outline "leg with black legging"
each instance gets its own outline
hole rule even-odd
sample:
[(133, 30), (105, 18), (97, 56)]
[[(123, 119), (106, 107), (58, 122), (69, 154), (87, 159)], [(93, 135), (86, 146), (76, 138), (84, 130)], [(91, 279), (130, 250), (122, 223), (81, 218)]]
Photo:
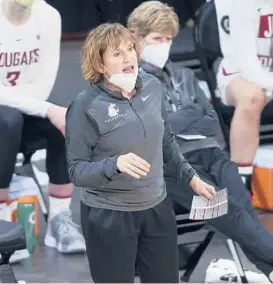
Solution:
[(18, 110), (5, 106), (0, 105), (0, 110), (0, 219), (4, 219), (7, 217), (5, 208), (6, 204), (5, 202), (8, 198), (8, 192), (10, 184), (14, 170), (15, 164), (21, 141), (22, 128), (23, 124), (23, 116)]
[(136, 212), (111, 210), (100, 208), (94, 208), (81, 203), (81, 220), (82, 228), (86, 243), (90, 272), (95, 283), (134, 283), (135, 265), (137, 265), (141, 283), (179, 283), (177, 243), (176, 221), (171, 202), (166, 197), (164, 201), (152, 208)]
[(140, 212), (126, 212), (90, 207), (81, 202), (81, 224), (86, 244), (87, 252), (86, 250), (91, 275), (94, 283), (134, 283), (135, 267), (137, 253), (138, 239), (141, 228), (141, 216)]
[(141, 283), (179, 283), (178, 253), (177, 244), (177, 227), (176, 220), (171, 200), (167, 197), (159, 204), (153, 208), (144, 211), (139, 214), (143, 215), (144, 222), (142, 224), (142, 229), (138, 241), (137, 264)]
[[(211, 176), (215, 184), (216, 184), (220, 187), (227, 187), (231, 196), (236, 200), (253, 219), (257, 224), (260, 224), (267, 233), (267, 237), (261, 239), (261, 243), (268, 248), (272, 246), (273, 239), (273, 235), (266, 231), (264, 227), (261, 223), (257, 216), (257, 214), (249, 199), (249, 193), (246, 188), (239, 174), (238, 169), (235, 163), (231, 161), (228, 154), (224, 152), (219, 149), (215, 148), (213, 152), (211, 157), (212, 161), (210, 170)], [(273, 264), (272, 257), (267, 258), (258, 253), (256, 253), (250, 248), (243, 243), (239, 243), (244, 252), (250, 261), (256, 264), (258, 268), (267, 272), (267, 276), (273, 269)], [(255, 228), (259, 230), (259, 227)]]
[[(248, 212), (243, 207), (243, 205), (238, 204), (233, 198), (229, 196), (229, 201), (228, 214), (208, 221), (209, 224), (213, 226), (219, 231), (239, 244), (251, 262), (257, 266), (265, 275), (269, 276), (273, 268), (273, 258), (271, 253), (267, 253), (273, 250), (273, 236), (266, 230), (262, 224), (254, 220)], [(167, 189), (170, 198), (190, 210), (193, 194), (192, 190), (186, 185), (177, 182), (166, 177)], [(209, 178), (205, 180), (209, 183)]]
[[(238, 243), (244, 251), (249, 259), (268, 277), (273, 267), (273, 255), (270, 253), (273, 249), (273, 237), (250, 211), (251, 206), (247, 192), (241, 180), (236, 167), (226, 156), (223, 160), (217, 168), (216, 160), (221, 159), (215, 157), (213, 151), (209, 154), (204, 151), (195, 151), (189, 154), (184, 155), (189, 162), (197, 171), (199, 175), (209, 183), (216, 185), (218, 190), (227, 187), (229, 191), (229, 203), (228, 214), (215, 219), (210, 220), (207, 222), (224, 234)], [(166, 177), (168, 195), (176, 202), (189, 209), (191, 206), (192, 198), (194, 194), (191, 188), (185, 184), (179, 183), (172, 179)], [(218, 183), (214, 176), (219, 175), (221, 171), (225, 177), (222, 182)]]
[(46, 167), (49, 178), (48, 192), (49, 194), (49, 223), (45, 239), (45, 243), (47, 246), (56, 248), (59, 252), (64, 253), (85, 252), (85, 246), (83, 238), (79, 231), (77, 226), (72, 221), (70, 206), (73, 187), (71, 183), (68, 175), (66, 159), (65, 142), (64, 136), (62, 134), (48, 119), (25, 115), (23, 128), (22, 141), (34, 141), (38, 139), (45, 139), (47, 146)]

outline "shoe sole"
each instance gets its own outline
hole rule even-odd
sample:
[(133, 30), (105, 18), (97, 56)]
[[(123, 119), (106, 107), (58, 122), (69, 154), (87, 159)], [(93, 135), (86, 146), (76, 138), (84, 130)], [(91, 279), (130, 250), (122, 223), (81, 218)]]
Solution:
[(86, 249), (85, 246), (82, 245), (82, 242), (76, 241), (71, 245), (67, 246), (60, 243), (57, 243), (56, 239), (54, 237), (47, 235), (46, 236), (44, 242), (46, 246), (57, 249), (60, 253), (66, 254), (77, 253), (85, 253)]

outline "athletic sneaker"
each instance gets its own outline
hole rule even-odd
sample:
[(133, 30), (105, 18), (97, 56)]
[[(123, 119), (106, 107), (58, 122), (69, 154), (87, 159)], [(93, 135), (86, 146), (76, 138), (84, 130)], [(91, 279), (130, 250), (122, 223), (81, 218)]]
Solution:
[(49, 247), (55, 248), (61, 253), (67, 254), (72, 253), (80, 253), (86, 251), (85, 241), (81, 233), (80, 234), (79, 226), (75, 224), (72, 220), (71, 211), (69, 210), (65, 210), (56, 215), (50, 220), (48, 224), (47, 231), (45, 239), (45, 245)]
[(23, 250), (18, 250), (14, 252), (12, 256), (11, 255), (9, 263), (11, 264), (14, 264), (19, 262), (30, 257), (30, 254), (28, 250), (26, 249), (21, 249)]
[[(30, 254), (28, 250), (26, 249), (21, 249), (23, 250), (18, 250), (14, 252), (10, 258), (9, 263), (12, 264), (18, 263), (25, 259), (29, 258), (30, 256)], [(0, 259), (1, 261), (1, 257), (0, 255)]]
[[(225, 259), (213, 259), (210, 263), (206, 271), (205, 283), (241, 283), (241, 279), (238, 273), (235, 262), (231, 260)], [(264, 274), (251, 271), (247, 270), (244, 270), (247, 279), (249, 283), (270, 283), (268, 279)]]
[[(30, 254), (28, 250), (26, 249), (21, 249), (23, 250), (18, 250), (14, 252), (10, 258), (9, 263), (12, 264), (17, 263), (21, 261), (30, 257)], [(9, 206), (5, 203), (1, 203), (0, 206), (0, 220), (4, 220), (7, 221), (12, 222), (11, 218), (12, 216), (13, 206)], [(0, 261), (1, 259), (1, 254), (0, 256)]]

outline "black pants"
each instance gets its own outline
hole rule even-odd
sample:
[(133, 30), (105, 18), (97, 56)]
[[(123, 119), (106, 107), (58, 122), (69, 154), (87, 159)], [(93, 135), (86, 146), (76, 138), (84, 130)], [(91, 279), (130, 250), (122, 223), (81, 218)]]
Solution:
[[(224, 234), (238, 243), (250, 261), (258, 267), (267, 277), (273, 268), (273, 237), (265, 228), (258, 219), (255, 211), (250, 201), (248, 192), (239, 175), (237, 167), (230, 159), (227, 153), (223, 152), (218, 148), (211, 148), (187, 153), (184, 156), (195, 169), (202, 178), (219, 189), (227, 187), (228, 191), (228, 197), (229, 201), (228, 214), (215, 219), (209, 220), (208, 223)], [(179, 183), (169, 177), (166, 177), (167, 189), (169, 196), (173, 200), (186, 208), (190, 209), (193, 195), (193, 191), (187, 185)]]
[(0, 184), (0, 188), (7, 188), (10, 184), (14, 170), (17, 155), (20, 150), (22, 143), (32, 142), (41, 138), (46, 140), (47, 148), (46, 166), (50, 182), (54, 184), (65, 184), (70, 183), (70, 181), (67, 170), (66, 161), (65, 140), (61, 132), (51, 124), (50, 120), (37, 117), (25, 115), (16, 109), (4, 106), (0, 106)]
[(141, 282), (146, 283), (178, 283), (178, 263), (177, 242), (176, 221), (172, 206), (172, 202), (166, 198), (163, 202), (151, 209), (135, 212), (125, 212), (95, 208), (81, 204), (81, 220), (82, 228), (86, 244), (88, 261), (92, 277), (95, 283), (134, 283), (135, 267), (137, 266)]

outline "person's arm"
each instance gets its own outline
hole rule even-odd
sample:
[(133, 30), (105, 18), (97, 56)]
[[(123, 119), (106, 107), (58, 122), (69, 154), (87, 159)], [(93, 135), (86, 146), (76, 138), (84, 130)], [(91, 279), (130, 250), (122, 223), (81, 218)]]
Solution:
[[(168, 122), (169, 122), (174, 133), (177, 134), (185, 132), (190, 126), (192, 124), (203, 116), (203, 112), (201, 106), (190, 101), (187, 104), (183, 103), (182, 108), (177, 110), (176, 112), (168, 112)], [(187, 76), (183, 76), (187, 70), (186, 68), (182, 68), (177, 70), (172, 73), (173, 79), (175, 80), (176, 88), (180, 89), (179, 95), (181, 96), (181, 101), (184, 100), (182, 97), (187, 95), (189, 95), (184, 92), (189, 92), (187, 80), (185, 80)]]
[(168, 121), (170, 124), (175, 134), (177, 134), (185, 132), (189, 127), (203, 116), (202, 108), (197, 104), (190, 103), (190, 104), (184, 106), (180, 109), (175, 112), (169, 112), (168, 115)]
[(59, 13), (54, 9), (50, 7), (44, 11), (47, 15), (47, 24), (41, 35), (42, 44), (40, 53), (39, 73), (34, 82), (21, 86), (8, 87), (4, 86), (0, 86), (0, 104), (16, 108), (24, 113), (35, 116), (46, 117), (48, 109), (51, 104), (46, 101), (49, 97), (56, 79), (60, 58), (61, 27), (61, 19)]
[(218, 117), (211, 104), (206, 97), (203, 91), (200, 87), (196, 78), (192, 70), (185, 68), (180, 69), (182, 70), (177, 70), (174, 75), (179, 83), (181, 89), (180, 96), (182, 101), (184, 96), (190, 97), (187, 105), (183, 105), (181, 109), (176, 111), (177, 112), (168, 113), (168, 120), (175, 134), (182, 134), (189, 131), (195, 131), (199, 134), (207, 136), (211, 136), (215, 135), (220, 128), (219, 127)]
[(118, 174), (117, 167), (117, 157), (112, 157), (106, 158), (100, 161), (96, 162), (91, 159), (93, 150), (99, 138), (99, 131), (96, 122), (89, 116), (85, 110), (85, 108), (89, 103), (86, 98), (85, 93), (81, 93), (69, 107), (66, 116), (66, 133), (65, 138), (66, 142), (67, 156), (68, 170), (71, 181), (76, 187), (97, 188), (108, 183), (109, 180), (116, 174)]
[(192, 71), (189, 70), (188, 75), (189, 73), (187, 82), (192, 86), (192, 89), (195, 95), (195, 104), (197, 104), (201, 106), (202, 107), (203, 115), (202, 117), (190, 125), (191, 128), (195, 130), (200, 134), (205, 136), (210, 137), (217, 135), (221, 130), (219, 122), (218, 116), (212, 105), (207, 98), (203, 91), (200, 87), (197, 80)]
[(238, 0), (232, 1), (232, 5), (230, 15), (230, 40), (232, 51), (232, 59), (235, 64), (239, 69), (242, 77), (250, 82), (254, 83), (258, 85), (262, 88), (269, 90), (273, 90), (273, 76), (272, 72), (268, 72), (263, 70), (260, 62), (257, 55), (257, 42), (256, 44), (257, 33), (255, 24), (256, 24), (257, 13), (257, 9), (253, 0)]
[(185, 159), (180, 150), (170, 126), (167, 122), (168, 120), (164, 102), (162, 96), (161, 100), (162, 108), (162, 118), (164, 121), (164, 125), (163, 148), (163, 156), (164, 168), (165, 174), (167, 169), (168, 174), (173, 177), (178, 181), (183, 182), (189, 185), (196, 194), (203, 196), (211, 200), (215, 197), (216, 192), (214, 187), (201, 180), (197, 173)]
[(46, 117), (49, 108), (51, 104), (43, 99), (47, 99), (46, 95), (44, 98), (38, 99), (30, 97), (21, 92), (21, 89), (12, 87), (0, 86), (0, 105), (3, 105), (12, 107), (17, 109), (26, 114), (36, 116), (42, 117)]
[(168, 122), (169, 120), (167, 116), (167, 112), (165, 106), (163, 96), (162, 97), (162, 118), (164, 121), (164, 125), (163, 148), (163, 160), (164, 164), (169, 170), (172, 169), (171, 175), (175, 177), (178, 181), (182, 181), (189, 184), (196, 173), (196, 172), (186, 160), (182, 154), (178, 145), (176, 141), (175, 136)]

